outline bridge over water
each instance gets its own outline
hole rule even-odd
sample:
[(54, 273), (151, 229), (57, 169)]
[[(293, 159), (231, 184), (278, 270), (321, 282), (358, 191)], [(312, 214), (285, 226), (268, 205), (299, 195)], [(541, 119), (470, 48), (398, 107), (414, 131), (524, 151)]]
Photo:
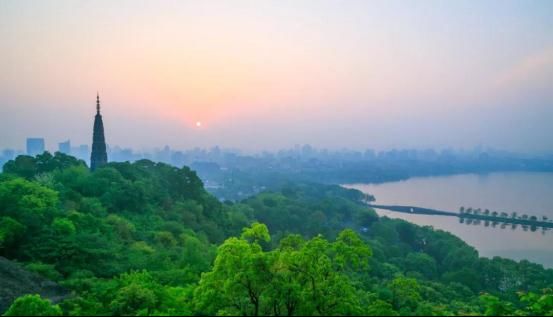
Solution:
[(389, 205), (384, 205), (368, 204), (368, 206), (377, 209), (386, 210), (403, 213), (410, 214), (444, 216), (457, 217), (463, 220), (484, 221), (485, 223), (500, 224), (508, 224), (526, 226), (532, 228), (541, 228), (548, 229), (553, 228), (553, 222), (545, 220), (541, 221), (536, 217), (525, 218), (519, 217), (511, 217), (500, 215), (494, 215), (477, 213), (444, 211), (440, 210), (419, 207), (411, 206)]

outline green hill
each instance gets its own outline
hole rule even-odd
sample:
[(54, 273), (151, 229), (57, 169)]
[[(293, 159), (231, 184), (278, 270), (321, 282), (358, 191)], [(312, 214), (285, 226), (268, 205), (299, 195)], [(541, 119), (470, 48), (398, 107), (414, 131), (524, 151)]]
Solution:
[[(278, 191), (262, 193), (238, 203), (222, 203), (204, 190), (202, 182), (192, 170), (144, 160), (133, 163), (112, 163), (91, 173), (85, 163), (67, 155), (46, 153), (35, 157), (21, 156), (5, 165), (0, 178), (0, 256), (24, 263), (27, 269), (58, 283), (71, 292), (71, 296), (49, 311), (73, 315), (203, 315), (207, 314), (260, 315), (384, 315), (553, 314), (553, 271), (525, 261), (480, 258), (476, 250), (449, 233), (377, 216), (375, 212), (363, 205), (373, 197), (337, 186), (314, 184), (286, 184)], [(6, 315), (31, 314), (33, 308), (52, 305), (38, 297), (28, 296), (15, 301)]]

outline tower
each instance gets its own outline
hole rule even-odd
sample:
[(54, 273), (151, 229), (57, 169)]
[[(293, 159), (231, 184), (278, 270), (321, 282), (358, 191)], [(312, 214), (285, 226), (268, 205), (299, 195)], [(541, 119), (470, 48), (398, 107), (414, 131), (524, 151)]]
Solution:
[(97, 94), (97, 100), (96, 104), (97, 112), (95, 116), (93, 132), (93, 139), (91, 157), (91, 170), (93, 171), (102, 166), (107, 164), (107, 155), (103, 124), (102, 117), (100, 113), (100, 105), (99, 94)]
[(27, 155), (34, 156), (41, 154), (45, 151), (45, 142), (43, 138), (27, 138), (27, 144), (26, 142), (27, 151)]
[(71, 154), (71, 145), (70, 140), (67, 140), (67, 141), (59, 143), (58, 144), (58, 151), (65, 154)]

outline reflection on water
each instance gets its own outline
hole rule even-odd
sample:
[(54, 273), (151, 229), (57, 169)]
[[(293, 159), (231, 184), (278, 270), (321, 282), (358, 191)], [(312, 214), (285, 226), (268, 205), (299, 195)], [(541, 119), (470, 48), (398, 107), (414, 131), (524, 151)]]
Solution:
[[(553, 219), (553, 173), (508, 172), (479, 175), (470, 174), (438, 177), (415, 178), (404, 181), (381, 184), (355, 184), (346, 186), (374, 195), (378, 204), (419, 206), (441, 210), (458, 211), (461, 206), (494, 210), (501, 212), (534, 215), (539, 217), (546, 216)], [(460, 224), (457, 218), (433, 216), (401, 214), (387, 211), (378, 211), (380, 215), (404, 219), (420, 225), (431, 225), (438, 229), (450, 231), (478, 249), (483, 256), (501, 256), (519, 260), (525, 258), (553, 268), (553, 230), (542, 234), (540, 230), (536, 231), (511, 230), (510, 225), (503, 229), (499, 226), (494, 228), (474, 225)]]

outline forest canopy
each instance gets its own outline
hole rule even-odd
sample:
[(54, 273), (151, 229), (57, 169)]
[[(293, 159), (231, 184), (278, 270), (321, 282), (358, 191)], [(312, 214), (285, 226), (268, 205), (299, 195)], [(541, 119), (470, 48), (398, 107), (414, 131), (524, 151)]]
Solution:
[(132, 163), (111, 163), (91, 173), (85, 163), (67, 155), (46, 153), (35, 157), (21, 156), (6, 164), (0, 178), (0, 256), (19, 263), (27, 270), (57, 283), (69, 291), (70, 295), (56, 298), (34, 294), (13, 294), (0, 313), (7, 315), (230, 315), (457, 315), (476, 314), (499, 315), (553, 315), (553, 271), (527, 261), (517, 262), (500, 258), (481, 258), (475, 249), (449, 233), (379, 216), (364, 203), (374, 199), (357, 191), (336, 186), (311, 183), (286, 183), (278, 190), (264, 192), (237, 203), (221, 202), (206, 191), (196, 173), (187, 167), (178, 168), (170, 165), (143, 160)]

